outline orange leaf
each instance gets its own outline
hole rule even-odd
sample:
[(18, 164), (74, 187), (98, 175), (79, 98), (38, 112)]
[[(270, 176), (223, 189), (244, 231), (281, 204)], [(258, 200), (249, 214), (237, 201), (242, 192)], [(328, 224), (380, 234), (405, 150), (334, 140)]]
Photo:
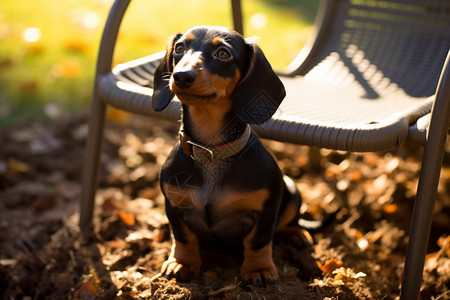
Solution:
[(446, 257), (450, 257), (450, 236), (445, 236), (447, 237), (441, 236), (438, 240), (437, 244), (438, 244), (439, 247), (441, 247), (441, 251), (445, 253), (448, 256)]
[(107, 111), (107, 119), (119, 124), (127, 124), (130, 122), (131, 116), (129, 113), (123, 110), (118, 109), (110, 107)]
[(356, 182), (361, 180), (362, 179), (362, 175), (360, 170), (354, 169), (356, 170), (352, 170), (349, 175), (350, 179), (351, 180)]
[(95, 270), (91, 270), (89, 275), (87, 275), (80, 287), (75, 291), (73, 299), (76, 300), (80, 300), (97, 299), (96, 295), (101, 291), (100, 282), (95, 272)]
[(66, 42), (64, 46), (67, 51), (77, 52), (82, 53), (88, 53), (89, 51), (89, 44), (85, 42), (78, 39), (74, 40), (73, 40)]
[(135, 219), (134, 215), (120, 210), (116, 212), (118, 216), (126, 225), (131, 226), (133, 226), (135, 223)]
[(386, 204), (384, 205), (383, 205), (382, 209), (385, 213), (389, 214), (393, 214), (393, 213), (397, 212), (398, 208), (398, 205), (394, 204)]
[(324, 265), (323, 265), (320, 263), (318, 263), (319, 268), (326, 274), (332, 274), (332, 272), (339, 268), (343, 267), (344, 263), (341, 261), (334, 258), (332, 258), (327, 261), (326, 261)]
[(375, 154), (369, 153), (364, 155), (364, 162), (371, 166), (376, 166), (378, 164), (380, 157)]
[(8, 161), (9, 168), (10, 168), (12, 172), (17, 173), (27, 173), (30, 169), (30, 167), (25, 163), (19, 161), (13, 158), (10, 158)]
[(107, 242), (107, 246), (114, 249), (118, 248), (124, 245), (125, 243), (126, 242), (122, 239), (115, 239), (117, 240)]
[(63, 76), (61, 77), (75, 78), (79, 76), (80, 76), (83, 71), (83, 69), (81, 65), (78, 61), (74, 60), (66, 59), (57, 63), (53, 68), (53, 73), (58, 77)]

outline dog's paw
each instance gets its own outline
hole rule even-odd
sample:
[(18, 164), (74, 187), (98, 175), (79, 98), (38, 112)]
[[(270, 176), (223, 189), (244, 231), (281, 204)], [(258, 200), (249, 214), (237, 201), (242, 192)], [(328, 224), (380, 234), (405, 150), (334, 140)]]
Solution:
[(255, 265), (243, 264), (241, 268), (241, 277), (244, 283), (249, 284), (260, 287), (264, 287), (268, 285), (273, 284), (277, 281), (278, 277), (279, 277), (277, 269), (273, 263), (269, 261), (267, 264), (261, 265)]
[(169, 279), (175, 278), (178, 281), (188, 281), (195, 277), (199, 275), (200, 271), (200, 260), (193, 260), (189, 262), (180, 262), (174, 257), (169, 257), (169, 259), (163, 263), (161, 270), (161, 274), (165, 277)]

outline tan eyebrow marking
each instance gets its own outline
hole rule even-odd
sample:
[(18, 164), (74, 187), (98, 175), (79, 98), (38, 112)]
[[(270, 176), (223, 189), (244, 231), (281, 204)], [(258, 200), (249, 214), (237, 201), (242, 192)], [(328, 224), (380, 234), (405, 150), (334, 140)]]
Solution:
[(195, 35), (193, 33), (189, 33), (186, 37), (185, 39), (188, 40), (194, 40), (195, 39)]
[(224, 39), (218, 36), (214, 37), (212, 40), (212, 44), (214, 45), (218, 45), (223, 44), (226, 42), (223, 40)]

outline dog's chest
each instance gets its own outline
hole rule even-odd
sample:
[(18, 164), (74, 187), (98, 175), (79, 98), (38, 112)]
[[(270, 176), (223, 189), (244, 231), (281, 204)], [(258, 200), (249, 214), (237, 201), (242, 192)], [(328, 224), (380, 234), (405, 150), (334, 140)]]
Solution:
[(199, 211), (203, 211), (220, 205), (221, 197), (225, 193), (230, 191), (230, 187), (226, 186), (223, 179), (227, 175), (229, 168), (225, 162), (219, 161), (207, 164), (193, 164), (186, 168), (174, 172), (168, 169), (168, 174), (172, 173), (168, 179), (169, 179), (163, 186), (166, 196), (173, 206), (185, 209), (193, 208)]
[(196, 192), (196, 197), (192, 202), (199, 202), (195, 204), (198, 208), (203, 207), (209, 207), (213, 208), (219, 206), (224, 194), (224, 193), (231, 192), (230, 187), (224, 184), (224, 178), (227, 174), (229, 170), (229, 165), (222, 161), (217, 161), (207, 164), (199, 164), (198, 167), (199, 173), (201, 177), (201, 185)]
[(252, 227), (255, 219), (255, 213), (261, 210), (264, 203), (267, 199), (269, 195), (269, 191), (265, 189), (249, 191), (244, 191), (226, 183), (231, 181), (225, 179), (230, 176), (230, 165), (225, 161), (218, 161), (210, 164), (200, 164), (196, 166), (195, 172), (185, 174), (177, 180), (178, 188), (172, 185), (166, 187), (166, 193), (169, 200), (173, 206), (177, 206), (182, 210), (183, 219), (190, 228), (195, 231), (197, 235), (209, 238), (213, 235), (215, 240), (227, 241), (231, 242), (234, 239), (241, 239), (246, 232)]

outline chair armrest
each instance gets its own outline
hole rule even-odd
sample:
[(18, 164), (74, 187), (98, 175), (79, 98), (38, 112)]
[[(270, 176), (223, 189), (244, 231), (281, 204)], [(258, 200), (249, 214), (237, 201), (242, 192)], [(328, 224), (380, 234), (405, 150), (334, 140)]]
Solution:
[(424, 145), (426, 141), (426, 137), (430, 120), (431, 116), (431, 112), (430, 114), (425, 115), (417, 120), (417, 122), (409, 127), (408, 134), (408, 140), (412, 141), (418, 144), (423, 146)]

